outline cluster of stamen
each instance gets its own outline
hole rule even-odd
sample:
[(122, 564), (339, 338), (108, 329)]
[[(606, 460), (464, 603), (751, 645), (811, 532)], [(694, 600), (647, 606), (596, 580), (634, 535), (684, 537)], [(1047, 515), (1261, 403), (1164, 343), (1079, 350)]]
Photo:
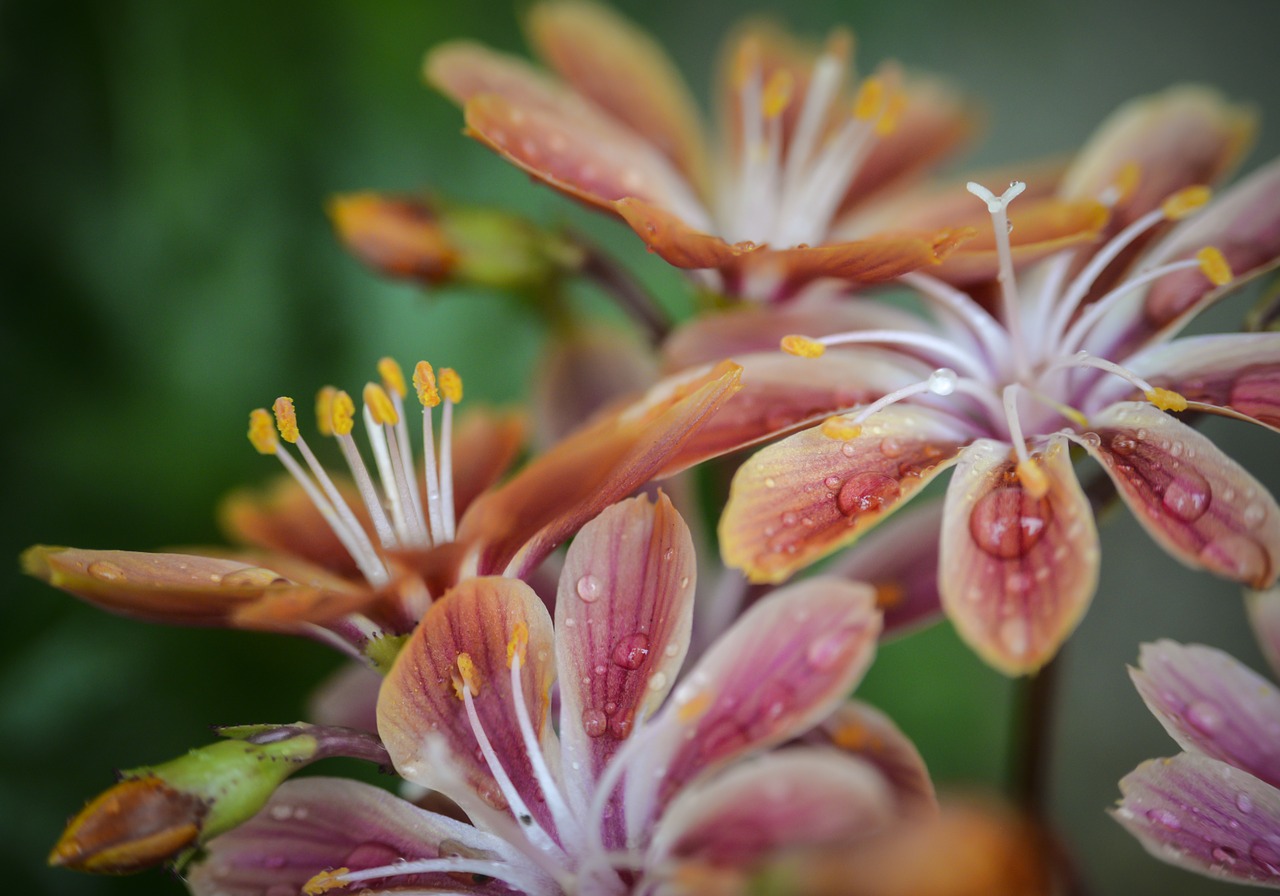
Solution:
[[(355, 403), (347, 392), (331, 387), (322, 388), (316, 399), (317, 427), (321, 435), (337, 441), (378, 541), (377, 547), (338, 487), (300, 433), (293, 399), (281, 396), (274, 402), (272, 412), (260, 408), (250, 412), (249, 440), (260, 453), (275, 455), (312, 501), (371, 585), (382, 586), (391, 578), (382, 553), (388, 550), (423, 549), (453, 540), (455, 533), (451, 463), (452, 407), (462, 399), (462, 380), (449, 368), (440, 369), (438, 381), (432, 366), (423, 360), (414, 368), (413, 383), (421, 407), (424, 455), (420, 489), (403, 403), (408, 389), (400, 366), (388, 357), (378, 363), (381, 383), (369, 382), (363, 390), (362, 418), (377, 478), (370, 471), (353, 436), (355, 425)], [(440, 407), (440, 444), (437, 450), (432, 414)], [(282, 442), (295, 447), (302, 459), (301, 464)]]

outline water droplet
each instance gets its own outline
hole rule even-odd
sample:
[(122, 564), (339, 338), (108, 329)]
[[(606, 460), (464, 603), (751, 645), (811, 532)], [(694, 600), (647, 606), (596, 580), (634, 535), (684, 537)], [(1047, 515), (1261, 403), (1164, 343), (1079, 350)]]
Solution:
[(588, 737), (594, 738), (602, 736), (606, 732), (608, 725), (608, 720), (605, 714), (598, 709), (588, 708), (582, 712), (582, 722), (584, 730)]
[(1242, 513), (1242, 520), (1245, 525), (1251, 528), (1256, 528), (1265, 520), (1267, 511), (1265, 506), (1260, 503), (1251, 503), (1245, 507)]
[(1096, 449), (1101, 446), (1101, 438), (1096, 432), (1085, 432), (1080, 437), (1081, 439), (1088, 447)]
[(274, 819), (282, 821), (289, 820), (292, 816), (292, 808), (286, 805), (278, 804), (271, 807), (269, 811), (270, 816)]
[(825, 487), (832, 491), (838, 491), (842, 484), (842, 480), (836, 476), (829, 476), (824, 479), (823, 483)]
[(622, 715), (617, 715), (609, 719), (608, 726), (608, 730), (611, 735), (619, 740), (624, 739), (628, 736), (632, 728), (633, 722), (632, 717), (630, 713)]
[(690, 577), (686, 575), (687, 576), (682, 576), (679, 583), (679, 587), (683, 589), (688, 587), (690, 583)]
[(798, 521), (798, 514), (789, 511), (784, 513), (781, 519), (782, 524), (789, 527), (795, 525)]
[(1137, 449), (1138, 445), (1136, 440), (1124, 433), (1118, 433), (1111, 438), (1110, 447), (1114, 453), (1126, 456), (1133, 454)]
[(668, 680), (667, 675), (663, 672), (656, 672), (651, 678), (648, 685), (651, 690), (658, 691), (662, 690), (666, 685)]
[(594, 673), (598, 675), (603, 675), (607, 670), (605, 665), (601, 663), (602, 664), (597, 664), (594, 668)]
[(1221, 730), (1224, 720), (1223, 713), (1219, 707), (1206, 701), (1195, 701), (1188, 708), (1185, 715), (1186, 721), (1194, 728), (1207, 735), (1212, 735)]
[(1030, 626), (1026, 619), (1021, 617), (1011, 617), (1001, 624), (999, 631), (999, 637), (1005, 648), (1013, 657), (1022, 657), (1028, 651), (1030, 636)]
[(846, 655), (857, 629), (845, 629), (821, 634), (810, 644), (806, 653), (807, 662), (816, 670), (821, 671), (829, 671), (837, 665), (842, 657)]
[(103, 581), (117, 581), (125, 578), (126, 574), (124, 570), (116, 564), (106, 561), (94, 561), (88, 565), (87, 572), (93, 577)]
[(1013, 559), (1026, 555), (1042, 538), (1052, 517), (1052, 509), (1046, 499), (1035, 499), (1020, 488), (1007, 487), (992, 490), (979, 499), (971, 512), (969, 522), (970, 534), (980, 549), (992, 556), (1002, 559)]
[(663, 560), (669, 561), (673, 559), (674, 555), (674, 548), (669, 547), (664, 551), (663, 556)]
[(1211, 854), (1213, 859), (1217, 862), (1229, 865), (1233, 864), (1238, 860), (1239, 856), (1237, 851), (1229, 847), (1215, 847)]
[(576, 590), (579, 597), (586, 602), (593, 602), (600, 596), (601, 588), (600, 581), (589, 573), (579, 578), (576, 585)]
[(675, 657), (679, 651), (679, 645), (672, 643), (665, 648), (664, 652), (667, 657)]
[(955, 390), (958, 381), (958, 377), (955, 371), (949, 368), (939, 368), (929, 376), (927, 384), (929, 391), (936, 395), (945, 396), (952, 394)]
[(1006, 220), (1006, 233), (1012, 233), (1014, 226), (1012, 220)]
[(220, 585), (231, 588), (241, 587), (246, 588), (259, 588), (279, 584), (287, 584), (287, 580), (273, 570), (257, 567), (245, 567), (222, 577)]
[(635, 632), (623, 637), (615, 644), (612, 654), (612, 659), (615, 664), (631, 671), (640, 668), (648, 657), (650, 639), (645, 633)]
[(1186, 522), (1193, 522), (1203, 516), (1209, 506), (1212, 494), (1209, 483), (1203, 476), (1191, 469), (1184, 469), (1174, 476), (1168, 484), (1162, 497), (1162, 505), (1174, 516)]
[(772, 477), (766, 477), (764, 480), (764, 486), (767, 488), (774, 488), (776, 485), (776, 480)]
[(1237, 797), (1235, 802), (1238, 810), (1244, 814), (1248, 814), (1252, 812), (1253, 808), (1253, 800), (1247, 793), (1241, 792)]
[(841, 443), (841, 453), (847, 457), (853, 457), (857, 452), (857, 450), (851, 442), (846, 442)]
[(837, 496), (837, 506), (840, 512), (847, 516), (854, 516), (861, 513), (879, 511), (883, 506), (899, 496), (900, 486), (896, 480), (886, 475), (873, 471), (865, 471), (853, 475), (844, 482)]
[(610, 701), (605, 704), (604, 710), (607, 715), (612, 715), (618, 711), (618, 705), (615, 701)]
[(1154, 823), (1172, 832), (1180, 831), (1182, 827), (1180, 820), (1170, 811), (1163, 809), (1153, 809), (1146, 812), (1146, 817)]
[(749, 240), (742, 240), (744, 241), (739, 241), (733, 244), (733, 247), (738, 250), (743, 252), (756, 250), (758, 244)]

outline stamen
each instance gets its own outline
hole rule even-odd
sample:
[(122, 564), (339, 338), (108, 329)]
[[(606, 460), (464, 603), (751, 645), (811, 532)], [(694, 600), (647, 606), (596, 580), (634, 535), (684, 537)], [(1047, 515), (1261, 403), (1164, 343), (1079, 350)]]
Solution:
[(480, 689), (480, 676), (470, 655), (466, 652), (459, 652), (455, 662), (457, 670), (452, 676), (451, 682), (455, 690), (455, 694), (459, 700), (464, 700), (465, 695), (478, 696)]
[(1169, 196), (1161, 205), (1161, 210), (1167, 220), (1177, 221), (1189, 215), (1207, 203), (1212, 198), (1212, 192), (1208, 186), (1198, 185), (1185, 188)]
[(387, 439), (388, 428), (384, 425), (394, 412), (394, 407), (379, 385), (369, 383), (365, 385), (363, 414), (366, 435), (373, 453), (383, 492), (390, 506), (391, 516), (398, 542), (409, 543), (414, 540), (406, 514), (406, 497), (402, 492), (401, 484), (398, 480), (392, 454), (389, 449)]
[(1135, 191), (1141, 180), (1141, 167), (1135, 162), (1131, 161), (1124, 164), (1116, 173), (1114, 181), (1098, 195), (1098, 201), (1109, 208), (1113, 208), (1120, 203), (1128, 199)]
[(518, 622), (508, 646), (508, 661), (511, 672), (510, 679), (513, 703), (519, 728), (535, 779), (543, 795), (566, 852), (572, 855), (579, 855), (583, 846), (581, 824), (568, 805), (546, 763), (538, 735), (535, 731), (525, 702), (520, 673), (528, 643), (528, 629), (523, 622)]
[(277, 453), (279, 444), (276, 431), (271, 417), (265, 409), (258, 408), (250, 412), (248, 437), (253, 446), (260, 454), (269, 455)]
[(1002, 304), (1005, 326), (1013, 334), (1010, 341), (1015, 369), (1024, 380), (1029, 372), (1025, 346), (1027, 336), (1021, 324), (1020, 300), (1012, 260), (1007, 212), (1007, 205), (1027, 188), (1025, 182), (1015, 181), (998, 197), (982, 185), (972, 182), (966, 184), (967, 190), (984, 201), (992, 218), (994, 235), (999, 262), (998, 280), (1001, 286)]
[(1130, 383), (1143, 392), (1147, 396), (1155, 395), (1159, 397), (1160, 393), (1156, 392), (1156, 387), (1126, 368), (1109, 360), (1092, 355), (1085, 351), (1081, 351), (1068, 358), (1059, 360), (1046, 367), (1045, 372), (1058, 369), (1081, 368), (1091, 368), (1101, 370), (1116, 376)]
[(845, 416), (834, 416), (826, 419), (823, 423), (821, 429), (822, 434), (828, 438), (841, 441), (847, 441), (857, 438), (862, 432), (861, 425), (853, 423)]
[(1019, 470), (1024, 464), (1030, 466), (1030, 457), (1025, 444), (1025, 440), (1017, 407), (1017, 391), (1022, 388), (1021, 384), (1015, 383), (1005, 386), (1002, 394), (1006, 423), (1010, 436), (1010, 440), (1017, 456)]
[(863, 80), (859, 86), (853, 105), (853, 115), (857, 120), (868, 121), (879, 115), (885, 103), (885, 91), (883, 82), (879, 79), (874, 77), (868, 77)]
[(442, 857), (433, 859), (401, 860), (389, 865), (353, 871), (345, 867), (319, 873), (304, 884), (302, 891), (307, 896), (317, 896), (362, 881), (430, 873), (464, 873), (496, 878), (522, 892), (531, 892), (532, 881), (526, 876), (519, 873), (519, 869), (505, 862), (464, 857)]
[(523, 663), (527, 655), (529, 636), (527, 625), (522, 621), (518, 621), (515, 625), (507, 647), (507, 664), (509, 669), (517, 661)]
[(1121, 283), (1087, 307), (1062, 338), (1058, 347), (1058, 353), (1064, 354), (1078, 348), (1093, 327), (1118, 304), (1120, 300), (1137, 288), (1176, 271), (1200, 268), (1203, 272), (1204, 266), (1200, 259), (1197, 257), (1168, 263), (1145, 271)]
[(763, 90), (761, 111), (766, 119), (776, 119), (784, 112), (790, 103), (793, 95), (794, 83), (790, 70), (780, 68), (771, 75)]
[(396, 413), (395, 429), (397, 446), (399, 450), (399, 464), (406, 492), (413, 511), (411, 517), (416, 531), (420, 533), (420, 543), (430, 544), (430, 536), (427, 532), (420, 493), (416, 485), (416, 477), (404, 410), (403, 399), (407, 392), (405, 380), (400, 366), (390, 357), (381, 358), (377, 365), (384, 389), (392, 400)]
[(1188, 404), (1187, 399), (1178, 392), (1160, 387), (1153, 387), (1144, 393), (1147, 400), (1162, 411), (1173, 411), (1178, 412), (1186, 410)]
[(929, 275), (913, 272), (902, 276), (900, 280), (918, 291), (924, 298), (933, 302), (938, 310), (944, 312), (960, 322), (973, 336), (979, 346), (994, 364), (1009, 355), (1009, 334), (996, 320), (988, 310), (975, 302), (971, 296), (948, 284)]
[(891, 94), (885, 104), (885, 110), (875, 125), (875, 134), (879, 137), (885, 137), (891, 135), (897, 128), (906, 105), (906, 94), (900, 91)]
[(326, 415), (321, 417), (321, 432), (329, 431), (337, 441), (370, 516), (381, 544), (385, 547), (393, 547), (398, 543), (391, 524), (382, 506), (382, 502), (351, 434), (354, 427), (354, 403), (347, 392), (325, 387), (317, 398), (317, 413)]
[(1037, 459), (1029, 457), (1026, 461), (1019, 461), (1015, 468), (1016, 474), (1025, 492), (1034, 499), (1038, 500), (1042, 498), (1048, 493), (1050, 486), (1049, 478), (1045, 473)]
[(823, 343), (798, 334), (793, 334), (782, 337), (780, 346), (783, 351), (794, 356), (810, 359), (820, 357), (825, 353), (826, 348)]
[(456, 533), (456, 526), (453, 489), (452, 464), (452, 431), (453, 407), (463, 399), (463, 389), (461, 377), (452, 368), (441, 368), (439, 378), (439, 387), (444, 397), (441, 425), (440, 455), (441, 512), (445, 530), (446, 540), (452, 541)]
[(415, 366), (413, 381), (419, 400), (423, 407), (424, 478), (427, 496), (427, 506), (432, 537), (438, 542), (447, 541), (443, 512), (432, 419), (432, 409), (442, 403), (433, 369), (424, 359)]
[(1227, 285), (1234, 277), (1232, 269), (1220, 250), (1211, 246), (1206, 246), (1197, 252), (1195, 257), (1203, 274), (1214, 286), (1219, 287)]
[(925, 362), (941, 366), (940, 362), (949, 362), (964, 370), (966, 374), (980, 378), (989, 375), (989, 370), (982, 361), (952, 342), (933, 334), (901, 330), (869, 330), (850, 331), (822, 337), (812, 341), (828, 347), (859, 344), (875, 344), (898, 345), (919, 350)]
[(322, 437), (330, 437), (334, 435), (333, 422), (333, 405), (337, 390), (331, 386), (325, 386), (320, 389), (316, 398), (316, 414), (317, 427)]
[(298, 443), (300, 436), (294, 405), (291, 398), (282, 396), (277, 398), (273, 406), (276, 425), (282, 439), (291, 444)]

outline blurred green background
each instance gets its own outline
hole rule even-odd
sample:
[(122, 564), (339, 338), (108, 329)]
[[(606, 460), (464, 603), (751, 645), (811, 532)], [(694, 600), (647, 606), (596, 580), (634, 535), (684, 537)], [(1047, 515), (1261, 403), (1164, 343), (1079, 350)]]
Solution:
[[(307, 395), (324, 382), (357, 387), (382, 354), (453, 364), (465, 373), (469, 398), (519, 399), (544, 336), (539, 322), (499, 295), (445, 289), (431, 297), (377, 281), (337, 248), (322, 211), (323, 198), (337, 190), (438, 188), (451, 196), (521, 210), (544, 222), (588, 225), (675, 308), (688, 306), (686, 287), (619, 226), (589, 217), (461, 137), (458, 111), (421, 85), (417, 69), (426, 46), (461, 35), (522, 52), (516, 17), (509, 4), (317, 0), (307, 4), (142, 0), (65, 4), (11, 0), (0, 5), (0, 96), (7, 133), (0, 149), (6, 200), (0, 361), (14, 409), (3, 440), (3, 554), (13, 558), (32, 541), (134, 549), (217, 541), (212, 508), (226, 490), (275, 472), (244, 441), (245, 412), (281, 394)], [(0, 847), (7, 890), (50, 894), (179, 893), (181, 885), (160, 872), (129, 879), (98, 879), (42, 868), (64, 821), (119, 768), (166, 759), (209, 739), (208, 724), (297, 719), (308, 687), (338, 661), (322, 647), (247, 633), (158, 629), (101, 614), (17, 573), (16, 558), (5, 581), (0, 691)], [(1204, 81), (1259, 107), (1265, 122), (1250, 167), (1280, 152), (1280, 91), (1273, 71), (1280, 7), (1274, 0), (1229, 0), (1209, 10), (1191, 0), (1009, 4), (1002, 0), (792, 4), (786, 20), (814, 36), (841, 22), (855, 27), (864, 69), (889, 56), (944, 75), (986, 103), (989, 127), (967, 162), (988, 164), (1071, 150), (1122, 100), (1181, 81)], [(1106, 525), (1100, 597), (1066, 652), (1055, 744), (1053, 811), (1094, 894), (1235, 892), (1157, 864), (1102, 813), (1117, 795), (1115, 781), (1143, 758), (1176, 751), (1136, 697), (1124, 671), (1142, 641), (1164, 636), (1224, 646), (1258, 668), (1236, 589), (1175, 565), (1121, 512)], [(1009, 690), (940, 628), (886, 647), (863, 690), (914, 735), (943, 785), (999, 785), (1003, 775)], [(743, 10), (739, 3), (651, 0), (616, 4), (658, 34), (705, 100), (719, 36)], [(1242, 463), (1280, 490), (1276, 442), (1241, 424), (1208, 427)], [(1217, 319), (1232, 327), (1245, 306), (1236, 303)]]

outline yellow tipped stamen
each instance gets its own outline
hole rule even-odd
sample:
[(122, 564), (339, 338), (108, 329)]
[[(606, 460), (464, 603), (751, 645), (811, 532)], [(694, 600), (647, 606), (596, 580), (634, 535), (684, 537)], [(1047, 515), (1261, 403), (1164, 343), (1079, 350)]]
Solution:
[(1135, 162), (1131, 161), (1123, 165), (1116, 174), (1112, 189), (1112, 203), (1117, 204), (1126, 200), (1133, 195), (1141, 181), (1141, 167)]
[(332, 414), (330, 426), (335, 436), (347, 436), (352, 432), (354, 425), (355, 406), (353, 401), (347, 392), (337, 389), (333, 395), (331, 409)]
[(347, 866), (335, 869), (323, 871), (310, 878), (304, 885), (301, 891), (308, 896), (319, 896), (330, 891), (348, 886), (348, 883), (341, 878), (351, 872)]
[(317, 393), (315, 406), (317, 426), (322, 436), (331, 438), (334, 434), (333, 419), (333, 404), (337, 391), (335, 387), (325, 386)]
[(463, 396), (463, 387), (461, 377), (451, 368), (441, 368), (439, 374), (439, 388), (445, 399), (455, 404), (459, 403)]
[(382, 379), (382, 384), (387, 393), (394, 393), (403, 398), (407, 393), (406, 382), (400, 365), (393, 359), (389, 357), (384, 357), (377, 362), (377, 369)]
[(878, 137), (885, 137), (891, 135), (897, 128), (906, 105), (906, 95), (900, 91), (891, 95), (886, 104), (884, 113), (875, 125), (875, 132)]
[(477, 669), (472, 659), (468, 653), (462, 652), (457, 655), (456, 663), (458, 672), (452, 676), (452, 683), (458, 700), (464, 700), (464, 694), (469, 692), (472, 697), (478, 696), (480, 689), (480, 677)]
[(898, 606), (906, 597), (905, 589), (900, 583), (893, 581), (875, 583), (875, 606), (882, 611)]
[(1216, 286), (1224, 286), (1232, 280), (1234, 275), (1229, 264), (1223, 255), (1216, 247), (1206, 246), (1197, 252), (1195, 256), (1200, 265), (1201, 272)]
[(1165, 199), (1161, 207), (1163, 213), (1168, 220), (1175, 221), (1185, 217), (1208, 202), (1211, 197), (1211, 191), (1207, 186), (1197, 185), (1182, 189)]
[(677, 719), (682, 722), (691, 722), (702, 716), (710, 708), (712, 701), (712, 696), (711, 692), (704, 690), (680, 705), (677, 711)]
[(832, 740), (837, 747), (852, 752), (860, 752), (869, 746), (873, 739), (867, 726), (859, 722), (848, 722), (840, 726), (831, 732)]
[(785, 69), (778, 69), (770, 77), (763, 91), (761, 104), (763, 115), (768, 119), (775, 119), (784, 112), (790, 103), (793, 95), (794, 85), (794, 80), (791, 72)]
[(1034, 458), (1028, 458), (1017, 463), (1016, 468), (1016, 474), (1025, 492), (1034, 499), (1041, 499), (1048, 493), (1050, 485), (1049, 479), (1043, 470), (1039, 461)]
[(858, 120), (867, 121), (879, 116), (884, 106), (885, 96), (885, 90), (883, 82), (879, 79), (874, 77), (868, 77), (860, 84), (854, 101), (853, 114)]
[(825, 353), (826, 347), (822, 343), (805, 336), (796, 334), (792, 334), (783, 337), (780, 344), (781, 349), (789, 354), (805, 358), (819, 358)]
[(824, 436), (831, 439), (848, 441), (861, 435), (862, 428), (859, 424), (853, 423), (846, 417), (834, 416), (823, 421), (821, 430)]
[(517, 654), (523, 667), (526, 659), (529, 636), (527, 624), (519, 620), (515, 625), (510, 639), (507, 646), (507, 667), (511, 667)]
[(276, 425), (282, 439), (291, 444), (296, 443), (300, 435), (293, 400), (288, 397), (282, 396), (277, 398), (273, 406)]
[(365, 404), (376, 423), (386, 425), (394, 425), (399, 421), (399, 416), (390, 397), (382, 387), (374, 383), (367, 383), (364, 389), (363, 398)]
[(1155, 387), (1145, 392), (1146, 399), (1152, 404), (1163, 411), (1172, 411), (1179, 412), (1185, 410), (1188, 405), (1187, 399), (1178, 392), (1160, 387)]
[(424, 407), (436, 407), (442, 402), (433, 368), (429, 363), (424, 360), (418, 362), (414, 370), (413, 383), (419, 399)]
[(265, 455), (270, 454), (276, 454), (278, 450), (278, 439), (272, 416), (264, 409), (260, 408), (251, 411), (249, 421), (248, 438), (258, 452)]

